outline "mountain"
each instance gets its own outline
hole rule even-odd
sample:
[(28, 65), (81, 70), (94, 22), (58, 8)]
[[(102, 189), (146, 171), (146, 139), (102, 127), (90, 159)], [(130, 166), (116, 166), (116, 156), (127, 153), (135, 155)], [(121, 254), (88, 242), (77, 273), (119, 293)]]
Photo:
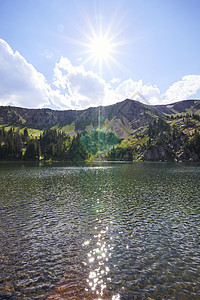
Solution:
[(29, 109), (17, 107), (5, 106), (0, 106), (0, 159), (51, 159), (74, 160), (95, 159), (118, 160), (194, 161), (200, 161), (200, 100), (186, 100), (166, 105), (146, 105), (134, 100), (127, 99), (121, 102), (107, 106), (92, 107), (84, 110), (70, 110), (58, 111), (45, 108), (43, 109)]
[(51, 128), (55, 126), (62, 129), (67, 133), (72, 134), (86, 130), (90, 130), (99, 126), (106, 131), (112, 131), (117, 135), (123, 138), (126, 138), (134, 132), (134, 130), (142, 126), (146, 126), (156, 118), (161, 117), (165, 117), (173, 115), (191, 113), (200, 113), (200, 100), (188, 100), (182, 101), (168, 105), (146, 105), (136, 101), (127, 99), (123, 101), (109, 106), (92, 107), (84, 110), (65, 110), (61, 111), (44, 108), (42, 109), (31, 109), (8, 106), (0, 106), (0, 125), (8, 125), (33, 128), (42, 130)]

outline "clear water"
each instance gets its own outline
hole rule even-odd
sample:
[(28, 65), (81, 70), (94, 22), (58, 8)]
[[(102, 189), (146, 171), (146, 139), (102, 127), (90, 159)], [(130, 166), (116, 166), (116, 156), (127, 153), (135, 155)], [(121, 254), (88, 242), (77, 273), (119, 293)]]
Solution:
[(200, 171), (200, 164), (140, 163), (99, 163), (80, 166), (68, 166), (60, 164), (38, 166), (29, 164), (1, 164), (0, 169), (0, 299), (164, 299), (200, 299)]

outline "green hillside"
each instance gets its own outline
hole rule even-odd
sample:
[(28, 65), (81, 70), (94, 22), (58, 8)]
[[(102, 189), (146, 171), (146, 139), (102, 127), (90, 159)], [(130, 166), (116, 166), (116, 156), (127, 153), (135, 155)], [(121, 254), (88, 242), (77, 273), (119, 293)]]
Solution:
[(30, 109), (10, 107), (0, 107), (0, 160), (7, 160), (13, 159), (62, 160), (69, 161), (102, 159), (103, 160), (130, 160), (183, 161), (200, 161), (199, 147), (200, 117), (200, 101), (196, 100), (190, 100), (178, 102), (170, 105), (154, 106), (148, 106), (133, 100), (127, 100), (105, 107), (91, 108), (81, 111), (52, 111), (48, 109)]

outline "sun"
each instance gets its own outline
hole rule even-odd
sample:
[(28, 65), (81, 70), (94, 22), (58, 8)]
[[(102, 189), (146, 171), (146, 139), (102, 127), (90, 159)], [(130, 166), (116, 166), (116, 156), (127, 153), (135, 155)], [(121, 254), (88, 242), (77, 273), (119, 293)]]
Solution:
[(103, 26), (101, 19), (99, 15), (99, 21), (97, 17), (97, 22), (96, 26), (92, 23), (88, 17), (86, 21), (87, 26), (78, 29), (81, 35), (79, 40), (70, 39), (73, 43), (79, 46), (78, 50), (82, 61), (82, 65), (86, 65), (90, 67), (93, 72), (98, 72), (98, 76), (107, 76), (107, 72), (108, 70), (111, 74), (113, 71), (112, 65), (117, 66), (123, 70), (123, 66), (120, 62), (121, 51), (121, 47), (128, 43), (121, 35), (124, 29), (120, 27), (117, 31), (116, 27), (114, 27), (115, 21), (114, 17), (109, 24)]
[(86, 52), (87, 54), (87, 58), (85, 62), (92, 61), (94, 66), (98, 64), (98, 69), (99, 75), (102, 75), (103, 65), (107, 65), (108, 66), (110, 61), (115, 61), (114, 57), (117, 52), (117, 49), (118, 45), (114, 40), (114, 35), (110, 36), (109, 37), (109, 32), (105, 32), (104, 35), (101, 30), (97, 33), (92, 30), (92, 33), (89, 37), (87, 34), (87, 42), (83, 45), (87, 48)]
[(104, 36), (100, 36), (94, 38), (89, 45), (89, 52), (91, 52), (91, 57), (101, 62), (106, 61), (111, 57), (114, 51), (114, 46), (110, 40)]

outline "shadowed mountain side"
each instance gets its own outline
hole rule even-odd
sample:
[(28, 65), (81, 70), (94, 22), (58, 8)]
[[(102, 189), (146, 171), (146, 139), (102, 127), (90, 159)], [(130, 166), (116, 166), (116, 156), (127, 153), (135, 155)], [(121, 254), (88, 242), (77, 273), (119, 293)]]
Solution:
[(200, 100), (186, 100), (168, 105), (158, 105), (154, 106), (150, 105), (146, 105), (134, 100), (127, 99), (123, 101), (109, 106), (92, 107), (84, 110), (63, 110), (63, 111), (47, 109), (48, 108), (38, 109), (30, 109), (8, 106), (0, 106), (0, 125), (8, 125), (33, 128), (38, 129), (48, 129), (54, 126), (62, 128), (69, 133), (81, 132), (85, 130), (90, 130), (99, 126), (105, 131), (109, 130), (122, 137), (125, 138), (131, 134), (136, 129), (142, 126), (145, 126), (158, 117), (162, 117), (183, 113), (200, 113)]

